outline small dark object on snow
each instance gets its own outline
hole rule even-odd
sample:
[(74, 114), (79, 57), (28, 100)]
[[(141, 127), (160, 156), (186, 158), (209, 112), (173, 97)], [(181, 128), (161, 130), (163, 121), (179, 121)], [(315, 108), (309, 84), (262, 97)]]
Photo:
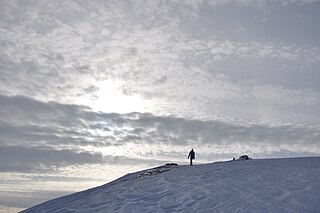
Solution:
[(246, 155), (243, 155), (239, 157), (239, 160), (248, 160), (252, 158), (250, 158)]
[(166, 163), (165, 166), (177, 166), (179, 164), (175, 163)]

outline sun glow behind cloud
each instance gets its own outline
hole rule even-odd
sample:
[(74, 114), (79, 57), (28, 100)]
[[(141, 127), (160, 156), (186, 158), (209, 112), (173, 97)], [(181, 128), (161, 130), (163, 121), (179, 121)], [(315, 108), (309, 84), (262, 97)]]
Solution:
[(126, 94), (120, 89), (123, 83), (110, 80), (105, 81), (97, 83), (96, 87), (99, 88), (94, 97), (92, 98), (85, 97), (80, 98), (79, 103), (86, 105), (90, 107), (95, 111), (99, 111), (111, 113), (114, 112), (119, 113), (142, 112), (146, 112), (147, 104), (151, 105), (140, 96), (136, 94)]

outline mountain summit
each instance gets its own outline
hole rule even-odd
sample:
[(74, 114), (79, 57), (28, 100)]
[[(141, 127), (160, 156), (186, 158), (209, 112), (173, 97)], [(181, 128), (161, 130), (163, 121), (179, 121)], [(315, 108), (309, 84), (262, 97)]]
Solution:
[(23, 212), (119, 212), (320, 212), (320, 157), (311, 157), (309, 158), (274, 159), (232, 161), (190, 166), (181, 166), (170, 164), (126, 175), (116, 180), (101, 186), (52, 200), (28, 209)]

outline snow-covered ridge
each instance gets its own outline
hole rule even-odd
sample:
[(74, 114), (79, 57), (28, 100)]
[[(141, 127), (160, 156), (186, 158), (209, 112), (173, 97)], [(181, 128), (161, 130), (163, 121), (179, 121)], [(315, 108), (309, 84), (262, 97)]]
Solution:
[(274, 159), (237, 161), (223, 162), (200, 165), (188, 166), (167, 165), (126, 175), (116, 180), (101, 186), (52, 200), (28, 209), (22, 212), (320, 212), (320, 157), (311, 157), (309, 158)]

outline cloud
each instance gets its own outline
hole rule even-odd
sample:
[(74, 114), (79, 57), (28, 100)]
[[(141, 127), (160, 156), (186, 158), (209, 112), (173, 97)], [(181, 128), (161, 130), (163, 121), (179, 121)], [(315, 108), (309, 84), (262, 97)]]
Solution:
[[(318, 140), (319, 135), (317, 132), (319, 127), (297, 126), (292, 125), (282, 126), (274, 126), (254, 124), (247, 125), (236, 123), (228, 123), (220, 121), (211, 121), (189, 120), (181, 118), (167, 117), (156, 117), (148, 115), (141, 115), (140, 119), (128, 120), (128, 125), (137, 128), (143, 129), (145, 132), (137, 134), (145, 136), (144, 140), (148, 143), (152, 144), (163, 143), (173, 146), (200, 146), (204, 145), (232, 147), (233, 145), (237, 144), (241, 146), (250, 146), (254, 149), (255, 146), (259, 146), (263, 147), (266, 145), (274, 148), (283, 146), (290, 147), (292, 144), (292, 147), (297, 146), (301, 148), (304, 146), (310, 146), (309, 149), (313, 148), (313, 144)], [(147, 130), (152, 130), (148, 132), (146, 132)]]
[[(266, 23), (260, 24), (259, 19), (265, 17), (251, 18), (261, 12), (246, 13), (247, 7), (258, 6), (269, 7), (273, 2), (253, 1), (211, 1), (210, 7), (203, 1), (138, 2), (134, 4), (120, 4), (96, 2), (85, 4), (73, 1), (67, 4), (51, 3), (43, 5), (39, 3), (22, 3), (23, 9), (15, 1), (3, 3), (1, 8), (0, 25), (1, 50), (0, 55), (0, 122), (1, 142), (4, 146), (27, 147), (31, 142), (32, 146), (79, 152), (98, 153), (100, 148), (104, 158), (111, 149), (113, 153), (109, 160), (113, 164), (126, 159), (112, 156), (122, 156), (121, 149), (132, 158), (155, 161), (167, 146), (175, 146), (181, 154), (182, 147), (203, 144), (221, 152), (232, 147), (232, 152), (239, 152), (247, 147), (260, 147), (257, 152), (267, 147), (270, 152), (284, 147), (292, 151), (313, 149), (312, 141), (318, 141), (317, 126), (319, 122), (319, 75), (320, 51), (317, 46), (295, 44), (274, 40), (270, 37), (253, 40), (249, 37), (240, 38), (235, 36), (232, 24), (220, 25), (226, 21), (216, 8), (220, 8), (223, 14), (227, 8), (220, 5), (236, 4), (237, 10), (233, 17), (239, 16), (247, 25), (240, 24), (244, 36), (260, 31), (271, 32), (273, 28)], [(114, 111), (124, 105), (135, 105), (130, 98), (118, 104), (114, 97), (138, 97), (143, 109), (138, 113), (124, 114), (93, 111), (93, 106), (100, 102), (102, 109), (114, 103)], [(138, 151), (145, 143), (150, 147), (159, 145), (159, 150), (150, 148), (143, 153)], [(283, 131), (294, 145), (290, 148)], [(188, 16), (191, 12), (195, 15), (191, 20)], [(302, 149), (302, 141), (309, 145)], [(141, 157), (149, 151), (149, 158)], [(224, 32), (218, 29), (227, 29), (231, 29)], [(246, 6), (238, 8), (238, 4)], [(306, 34), (311, 32), (308, 27)]]
[(292, 124), (280, 125), (245, 123), (234, 121), (212, 120), (199, 120), (183, 118), (172, 116), (158, 116), (148, 113), (129, 113), (125, 114), (94, 112), (85, 106), (60, 104), (52, 102), (42, 102), (20, 96), (7, 97), (0, 95), (0, 122), (2, 162), (2, 168), (6, 170), (13, 168), (19, 171), (25, 170), (48, 169), (55, 167), (83, 164), (105, 164), (114, 165), (163, 163), (169, 160), (175, 160), (174, 154), (167, 160), (173, 148), (177, 153), (178, 161), (184, 159), (183, 152), (187, 147), (197, 147), (205, 156), (211, 153), (222, 154), (226, 156), (248, 152), (258, 155), (286, 150), (292, 152), (303, 152), (320, 153), (317, 142), (320, 138), (318, 125), (296, 125)]
[[(76, 166), (89, 164), (112, 165), (121, 165), (121, 166), (134, 164), (155, 163), (161, 164), (166, 162), (165, 161), (155, 160), (147, 160), (122, 156), (103, 155), (100, 153), (94, 153), (85, 151), (60, 149), (60, 150), (54, 148), (48, 147), (37, 147), (7, 146), (8, 147), (0, 146), (0, 159), (1, 161), (0, 166), (0, 170), (3, 172), (34, 173), (56, 171), (62, 168), (70, 166), (76, 167)], [(37, 180), (38, 178), (32, 177), (33, 180)], [(50, 179), (44, 178), (48, 181)]]
[[(135, 106), (129, 97), (137, 98), (142, 107), (135, 107), (137, 111), (163, 115), (169, 112), (177, 116), (199, 118), (207, 117), (210, 119), (231, 117), (255, 122), (256, 118), (270, 122), (304, 122), (313, 123), (318, 122), (317, 113), (313, 113), (318, 106), (315, 100), (319, 98), (318, 70), (320, 50), (317, 46), (303, 43), (303, 45), (288, 43), (274, 39), (270, 34), (266, 39), (262, 39), (265, 35), (257, 36), (257, 32), (274, 32), (273, 28), (267, 24), (262, 24), (251, 16), (259, 15), (261, 11), (254, 10), (253, 14), (246, 11), (247, 6), (262, 4), (265, 1), (211, 1), (212, 6), (208, 6), (205, 1), (187, 2), (176, 1), (164, 2), (157, 1), (151, 2), (139, 1), (134, 4), (124, 3), (120, 4), (95, 2), (83, 4), (71, 1), (67, 4), (34, 2), (21, 5), (14, 1), (3, 3), (0, 29), (1, 33), (0, 93), (6, 95), (19, 95), (33, 97), (39, 100), (70, 104), (81, 104), (93, 107), (99, 105), (99, 110), (104, 109), (115, 111), (120, 108), (117, 104), (107, 107), (116, 101), (108, 99), (109, 91), (115, 90), (114, 97), (124, 96), (125, 104)], [(240, 17), (239, 22), (247, 25), (240, 24), (245, 37), (241, 39), (234, 34), (234, 25), (226, 23), (223, 15), (228, 8), (215, 9), (220, 5), (235, 5), (236, 9), (233, 17)], [(305, 96), (309, 100), (314, 99), (312, 108), (309, 103), (302, 107), (296, 106), (290, 109), (283, 110), (284, 106), (295, 102), (304, 105)], [(198, 18), (188, 18), (190, 12), (196, 13)], [(251, 106), (251, 100), (257, 100), (258, 105)], [(312, 30), (308, 28), (304, 34), (311, 35)], [(256, 115), (264, 112), (263, 119)], [(285, 37), (290, 38), (296, 33), (291, 33)], [(304, 22), (309, 23), (309, 19), (305, 17)], [(111, 81), (115, 87), (108, 87)], [(280, 104), (279, 100), (289, 101)], [(302, 23), (298, 26), (310, 26)], [(301, 112), (300, 108), (309, 108)], [(238, 4), (246, 6), (238, 8)], [(256, 35), (253, 40), (250, 35)], [(261, 99), (260, 94), (266, 94)]]
[(103, 162), (103, 158), (101, 154), (96, 153), (82, 152), (78, 152), (74, 150), (59, 150), (49, 149), (49, 147), (44, 148), (32, 147), (6, 147), (0, 146), (1, 159), (0, 170), (3, 172), (34, 172), (47, 172), (55, 168), (73, 165), (90, 164), (98, 164)]
[[(40, 203), (54, 198), (63, 196), (69, 194), (70, 194), (74, 191), (61, 191), (49, 190), (45, 191), (41, 190), (33, 190), (26, 193), (27, 192), (21, 192), (17, 193), (11, 192), (12, 193), (4, 192), (2, 191), (0, 195), (0, 205), (11, 207), (24, 208), (32, 206), (38, 203)], [(8, 209), (4, 208), (4, 213), (7, 209), (8, 212)], [(21, 211), (22, 209), (18, 210)]]

